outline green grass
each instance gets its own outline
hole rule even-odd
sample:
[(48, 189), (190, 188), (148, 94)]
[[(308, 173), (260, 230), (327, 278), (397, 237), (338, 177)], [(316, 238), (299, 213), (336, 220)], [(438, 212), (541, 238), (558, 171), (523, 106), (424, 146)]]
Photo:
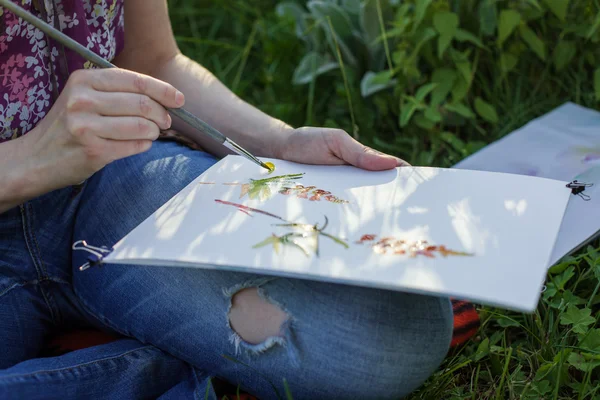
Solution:
[[(456, 128), (446, 129), (444, 134), (398, 128), (397, 101), (394, 93), (381, 93), (373, 98), (362, 99), (353, 70), (333, 71), (310, 85), (294, 86), (291, 82), (294, 70), (305, 52), (305, 45), (295, 34), (292, 26), (274, 15), (275, 2), (268, 0), (226, 0), (220, 1), (170, 0), (171, 16), (179, 45), (186, 54), (204, 65), (242, 98), (266, 112), (295, 126), (336, 126), (356, 134), (363, 143), (401, 157), (414, 164), (448, 167), (480, 148), (567, 101), (598, 109), (592, 81), (593, 71), (578, 57), (560, 72), (554, 70), (551, 63), (532, 59), (529, 67), (520, 68), (507, 79), (497, 78), (497, 71), (491, 70), (476, 75), (473, 90), (493, 105), (500, 118), (499, 123), (483, 125), (474, 120)], [(480, 306), (482, 326), (476, 338), (462, 348), (452, 352), (444, 364), (411, 399), (600, 399), (600, 329), (597, 318), (600, 301), (600, 243), (596, 242), (550, 270), (546, 289), (536, 314), (526, 315)], [(389, 53), (393, 49), (386, 49), (386, 63), (391, 63)]]

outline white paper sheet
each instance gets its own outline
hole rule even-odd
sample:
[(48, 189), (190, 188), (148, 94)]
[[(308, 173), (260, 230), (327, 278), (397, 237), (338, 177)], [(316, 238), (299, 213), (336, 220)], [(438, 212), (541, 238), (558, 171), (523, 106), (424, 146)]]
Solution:
[[(536, 307), (547, 266), (570, 193), (564, 182), (509, 174), (429, 168), (400, 168), (392, 171), (370, 172), (347, 166), (312, 166), (272, 160), (278, 168), (271, 176), (241, 157), (229, 155), (197, 179), (113, 247), (114, 251), (104, 262), (148, 265), (216, 268), (335, 282), (438, 295), (446, 295), (523, 311), (533, 311)], [(346, 240), (347, 248), (326, 237), (320, 237), (319, 256), (315, 255), (308, 239), (300, 239), (310, 255), (291, 245), (281, 245), (277, 254), (272, 246), (252, 247), (275, 234), (281, 236), (292, 231), (287, 227), (274, 226), (283, 222), (273, 217), (231, 206), (222, 201), (237, 203), (277, 215), (288, 221), (323, 225), (326, 216), (329, 222), (324, 232)], [(344, 204), (328, 201), (323, 193), (319, 201), (311, 200), (314, 190), (304, 199), (295, 194), (279, 194), (276, 186), (270, 195), (251, 199), (240, 184), (257, 179), (294, 173), (305, 173), (302, 177), (288, 186), (300, 184), (328, 191)], [(385, 236), (407, 241), (427, 240), (428, 244), (422, 247), (445, 245), (445, 249), (472, 254), (442, 256), (437, 251), (423, 252), (413, 257), (403, 254), (379, 254), (372, 245)], [(361, 244), (355, 243), (366, 234), (378, 235), (373, 241)]]
[(571, 197), (566, 213), (549, 265), (550, 266), (597, 235), (600, 230), (600, 113), (571, 103), (567, 103), (549, 113), (535, 120), (476, 153), (457, 164), (455, 168), (463, 169), (502, 172), (535, 176), (568, 181), (577, 180), (594, 183), (593, 187), (586, 189), (585, 193), (592, 197), (587, 202), (578, 197)]

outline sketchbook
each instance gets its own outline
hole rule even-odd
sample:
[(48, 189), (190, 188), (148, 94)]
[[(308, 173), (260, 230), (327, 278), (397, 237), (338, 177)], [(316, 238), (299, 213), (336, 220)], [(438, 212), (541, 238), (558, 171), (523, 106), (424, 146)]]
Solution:
[(277, 169), (271, 174), (242, 157), (230, 155), (221, 160), (196, 179), (116, 244), (85, 243), (83, 238), (74, 244), (73, 249), (88, 251), (89, 265), (110, 264), (221, 269), (288, 278), (309, 279), (335, 283), (458, 298), (519, 311), (535, 311), (566, 209), (585, 204), (581, 191), (587, 188), (570, 185), (571, 181), (506, 173), (449, 168), (402, 167), (387, 171), (371, 172), (348, 166), (315, 166), (270, 159)]
[(600, 232), (600, 112), (596, 111), (568, 102), (545, 115), (529, 123), (457, 164), (455, 168), (509, 173), (563, 180), (597, 183), (585, 191), (589, 201), (582, 202), (575, 198), (570, 199), (549, 263), (549, 267), (560, 261), (563, 257), (572, 253), (599, 236)]

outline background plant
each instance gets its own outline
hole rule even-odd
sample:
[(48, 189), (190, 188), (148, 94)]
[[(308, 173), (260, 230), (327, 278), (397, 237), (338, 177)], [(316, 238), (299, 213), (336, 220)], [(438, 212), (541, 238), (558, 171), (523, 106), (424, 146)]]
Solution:
[[(597, 109), (600, 96), (600, 5), (598, 0), (324, 0), (320, 1), (228, 0), (169, 0), (170, 10), (178, 42), (183, 51), (209, 68), (236, 93), (259, 108), (295, 126), (307, 125), (342, 127), (364, 143), (419, 165), (450, 166), (482, 147), (567, 101)], [(478, 336), (463, 348), (451, 354), (443, 366), (413, 398), (432, 399), (599, 399), (600, 331), (597, 321), (600, 298), (600, 260), (597, 242), (551, 269), (540, 306), (534, 315), (524, 315), (486, 307), (480, 308), (483, 325)]]

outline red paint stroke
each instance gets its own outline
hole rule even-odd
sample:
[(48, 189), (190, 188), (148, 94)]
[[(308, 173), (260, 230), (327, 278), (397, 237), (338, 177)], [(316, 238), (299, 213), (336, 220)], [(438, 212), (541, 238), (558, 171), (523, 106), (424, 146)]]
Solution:
[(216, 199), (215, 198), (215, 202), (226, 205), (234, 206), (235, 207), (239, 210), (246, 213), (250, 216), (249, 212), (254, 212), (269, 216), (280, 220), (285, 221), (284, 219), (274, 214), (264, 211), (250, 207), (240, 204), (222, 200)]
[[(404, 240), (398, 240), (393, 237), (385, 237), (370, 245), (376, 254), (408, 255), (412, 258), (419, 256), (423, 256), (429, 258), (435, 258), (437, 253), (445, 258), (449, 256), (472, 256), (473, 254), (464, 252), (460, 252), (448, 249), (445, 245), (430, 245), (426, 240), (420, 240), (415, 242), (409, 243)], [(372, 234), (364, 234), (359, 240), (354, 243), (359, 244), (363, 244), (367, 242), (374, 242), (378, 235)]]

